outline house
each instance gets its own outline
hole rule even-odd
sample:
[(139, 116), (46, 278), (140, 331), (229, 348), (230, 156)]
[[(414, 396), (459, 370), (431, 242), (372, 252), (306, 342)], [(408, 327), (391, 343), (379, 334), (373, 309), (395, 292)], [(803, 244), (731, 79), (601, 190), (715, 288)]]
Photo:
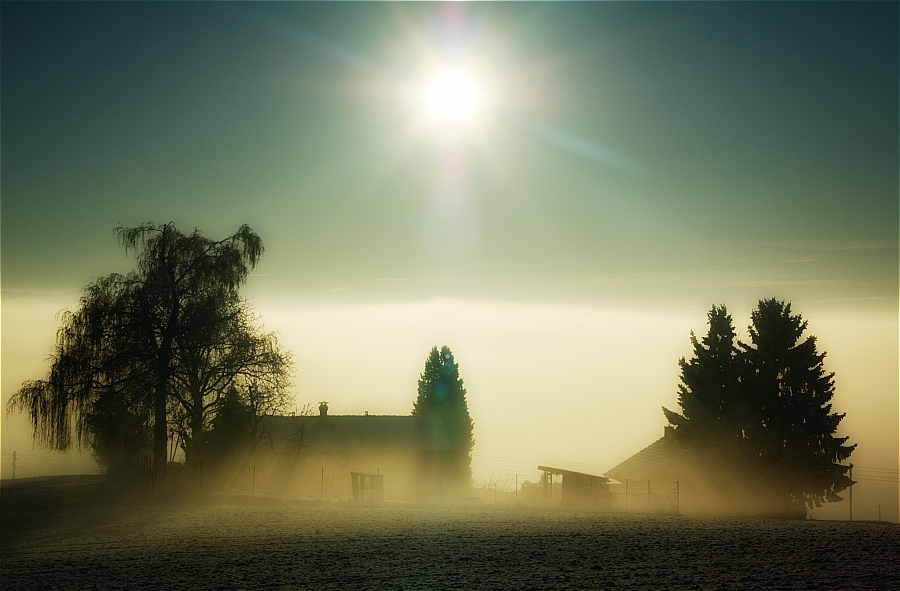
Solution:
[(268, 416), (261, 419), (258, 427), (261, 443), (254, 451), (250, 460), (257, 471), (257, 490), (313, 499), (339, 499), (364, 498), (371, 500), (403, 500), (429, 498), (442, 494), (441, 474), (434, 475), (429, 471), (451, 452), (452, 447), (443, 424), (438, 416), (405, 415), (329, 415), (327, 402), (319, 405), (319, 414), (308, 416)]
[(768, 517), (804, 517), (805, 509), (792, 503), (782, 495), (767, 474), (746, 463), (743, 468), (722, 465), (715, 454), (699, 459), (696, 453), (689, 454), (676, 437), (671, 427), (665, 427), (664, 436), (628, 458), (603, 474), (613, 482), (612, 488), (615, 505), (622, 510), (658, 513), (676, 513), (689, 516)]
[(611, 489), (614, 506), (619, 510), (655, 513), (679, 513), (683, 486), (689, 484), (678, 479), (684, 477), (684, 470), (671, 428), (665, 427), (664, 436), (644, 448), (603, 474), (614, 484)]

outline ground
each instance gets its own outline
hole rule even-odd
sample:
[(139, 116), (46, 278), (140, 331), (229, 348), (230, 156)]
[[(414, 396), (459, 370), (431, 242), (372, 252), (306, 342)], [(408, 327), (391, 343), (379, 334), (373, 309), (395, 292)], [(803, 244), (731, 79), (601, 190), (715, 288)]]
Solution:
[(3, 482), (0, 491), (0, 586), (4, 589), (599, 589), (899, 589), (898, 526), (890, 523), (715, 519), (601, 514), (492, 508), (447, 508), (410, 505), (357, 506), (350, 503), (315, 503), (284, 499), (212, 496), (158, 497), (117, 487), (100, 477), (52, 477)]

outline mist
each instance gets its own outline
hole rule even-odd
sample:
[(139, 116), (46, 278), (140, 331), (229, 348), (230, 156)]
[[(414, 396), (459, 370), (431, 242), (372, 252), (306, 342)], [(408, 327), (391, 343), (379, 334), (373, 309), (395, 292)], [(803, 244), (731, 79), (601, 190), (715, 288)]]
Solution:
[[(436, 344), (450, 344), (458, 361), (476, 431), (471, 474), (476, 486), (540, 480), (539, 464), (600, 475), (661, 437), (666, 423), (659, 407), (673, 404), (678, 380), (678, 358), (691, 355), (689, 332), (703, 332), (706, 309), (603, 309), (584, 306), (437, 299), (414, 302), (353, 304), (297, 303), (257, 295), (254, 300), (265, 324), (297, 358), (293, 412), (325, 400), (334, 415), (409, 415), (425, 353)], [(839, 431), (859, 443), (852, 462), (870, 469), (870, 477), (886, 469), (889, 477), (860, 480), (854, 489), (857, 516), (875, 517), (881, 505), (882, 518), (897, 521), (899, 488), (888, 470), (898, 465), (898, 426), (884, 416), (897, 416), (897, 340), (892, 328), (892, 314), (833, 311), (811, 303), (804, 313), (826, 356), (825, 367), (836, 374), (835, 410), (848, 413)], [(38, 300), (18, 297), (3, 300), (4, 344), (16, 338), (16, 348), (4, 347), (3, 387), (5, 395), (47, 370), (38, 361), (50, 351), (62, 298)], [(18, 477), (100, 471), (88, 453), (62, 455), (33, 449), (26, 417), (12, 414), (3, 418), (3, 478), (11, 477), (11, 451), (18, 451)], [(846, 500), (811, 512), (816, 518), (847, 518)], [(735, 309), (736, 319), (750, 313)], [(737, 322), (739, 337), (746, 330)]]

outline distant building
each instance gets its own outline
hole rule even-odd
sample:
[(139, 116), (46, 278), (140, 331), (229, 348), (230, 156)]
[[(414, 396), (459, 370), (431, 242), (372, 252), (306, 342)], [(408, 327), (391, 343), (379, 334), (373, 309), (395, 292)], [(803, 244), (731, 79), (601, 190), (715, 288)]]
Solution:
[(347, 499), (360, 497), (379, 500), (401, 500), (438, 497), (441, 493), (440, 475), (431, 478), (428, 468), (440, 462), (452, 449), (440, 417), (376, 415), (329, 415), (327, 403), (321, 403), (318, 416), (266, 416), (259, 422), (260, 442), (249, 461), (257, 468), (257, 490), (297, 496), (303, 498)]
[[(540, 482), (543, 499), (542, 506), (555, 506), (557, 496), (553, 489), (558, 486), (558, 506), (562, 508), (579, 509), (607, 510), (611, 508), (611, 497), (608, 484), (609, 479), (605, 477), (553, 467), (543, 466), (537, 466), (543, 473)], [(558, 482), (554, 483), (554, 477), (558, 477)]]
[(657, 513), (677, 513), (684, 509), (680, 505), (684, 486), (690, 488), (690, 482), (685, 482), (686, 472), (670, 427), (665, 427), (664, 436), (631, 456), (603, 474), (613, 482), (613, 502), (618, 510)]
[(671, 427), (665, 427), (664, 436), (636, 453), (605, 473), (606, 477), (623, 483), (627, 481), (638, 482), (669, 480), (676, 481), (675, 456), (675, 446)]
[(702, 462), (689, 453), (676, 437), (671, 427), (665, 427), (664, 436), (628, 458), (603, 474), (614, 482), (612, 487), (615, 505), (622, 509), (641, 512), (664, 513), (676, 512), (686, 516), (785, 517), (796, 518), (805, 516), (804, 508), (788, 503), (775, 493), (768, 474), (745, 471), (734, 472), (734, 468), (715, 464), (713, 460)]

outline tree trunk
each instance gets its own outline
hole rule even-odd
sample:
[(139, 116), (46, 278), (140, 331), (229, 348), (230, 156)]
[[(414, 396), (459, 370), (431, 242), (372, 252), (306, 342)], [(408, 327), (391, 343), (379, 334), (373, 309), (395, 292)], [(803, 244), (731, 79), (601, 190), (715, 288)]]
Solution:
[(190, 409), (189, 430), (186, 436), (185, 447), (185, 462), (187, 466), (194, 467), (196, 463), (202, 461), (202, 451), (201, 451), (203, 435), (203, 400), (202, 393), (192, 392), (191, 397), (192, 408)]
[(167, 460), (168, 437), (167, 422), (167, 397), (168, 363), (165, 368), (158, 373), (154, 397), (154, 442), (153, 447), (154, 451), (153, 494), (162, 494), (164, 486), (165, 468)]
[(154, 442), (153, 490), (154, 494), (161, 494), (164, 490), (165, 469), (168, 458), (167, 400), (168, 396), (168, 384), (170, 371), (171, 347), (171, 340), (167, 336), (163, 341), (157, 360), (157, 381), (154, 394)]

